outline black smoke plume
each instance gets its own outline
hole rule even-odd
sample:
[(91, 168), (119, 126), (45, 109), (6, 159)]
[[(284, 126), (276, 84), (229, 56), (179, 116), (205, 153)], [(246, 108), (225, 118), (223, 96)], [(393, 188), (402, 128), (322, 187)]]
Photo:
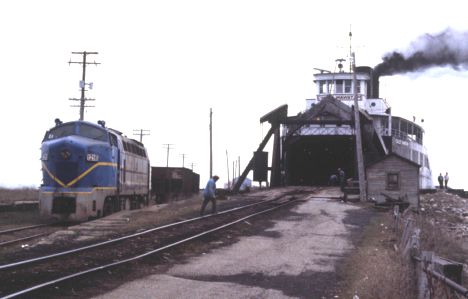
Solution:
[(388, 53), (383, 57), (383, 61), (374, 68), (374, 74), (378, 76), (385, 76), (410, 72), (423, 71), (432, 67), (442, 67), (449, 66), (456, 70), (464, 69), (468, 69), (468, 32), (458, 32), (447, 28), (444, 32), (435, 35), (427, 34), (420, 37), (410, 44), (410, 48), (403, 53), (399, 52)]

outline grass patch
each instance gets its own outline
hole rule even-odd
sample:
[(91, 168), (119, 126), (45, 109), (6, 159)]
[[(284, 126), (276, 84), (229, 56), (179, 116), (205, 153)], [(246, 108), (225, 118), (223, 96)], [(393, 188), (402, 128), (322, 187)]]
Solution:
[(342, 286), (340, 286), (340, 298), (352, 298), (354, 294), (358, 295), (360, 299), (370, 298), (374, 299), (385, 298), (416, 298), (416, 285), (414, 271), (411, 263), (403, 259), (400, 253), (395, 250), (394, 245), (397, 239), (395, 234), (392, 229), (393, 219), (389, 213), (382, 213), (371, 222), (365, 230), (363, 238), (358, 246), (352, 255), (342, 267), (344, 281)]

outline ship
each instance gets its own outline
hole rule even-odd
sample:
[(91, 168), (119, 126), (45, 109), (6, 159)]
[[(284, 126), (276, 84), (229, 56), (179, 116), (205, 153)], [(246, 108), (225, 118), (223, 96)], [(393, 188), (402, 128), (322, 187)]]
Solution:
[[(344, 59), (337, 59), (334, 71), (315, 69), (314, 80), (316, 88), (316, 98), (306, 99), (306, 109), (296, 115), (282, 120), (281, 144), (281, 157), (276, 168), (282, 170), (276, 174), (282, 185), (312, 185), (321, 186), (330, 184), (331, 175), (336, 174), (338, 168), (345, 169), (347, 177), (357, 180), (358, 176), (354, 114), (355, 96), (358, 104), (362, 141), (363, 164), (367, 166), (377, 162), (390, 155), (396, 155), (419, 166), (419, 189), (434, 189), (427, 150), (423, 142), (425, 132), (421, 121), (411, 120), (392, 114), (392, 110), (386, 99), (379, 97), (379, 74), (373, 67), (350, 65), (349, 71), (344, 70)], [(263, 118), (271, 118), (271, 114)], [(276, 179), (272, 175), (272, 182)]]

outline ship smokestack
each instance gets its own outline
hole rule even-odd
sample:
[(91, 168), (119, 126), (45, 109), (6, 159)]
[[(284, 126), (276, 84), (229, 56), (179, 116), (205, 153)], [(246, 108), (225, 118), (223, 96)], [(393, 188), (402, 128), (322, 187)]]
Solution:
[(468, 32), (458, 32), (449, 28), (444, 31), (436, 35), (426, 34), (421, 36), (411, 43), (408, 49), (402, 53), (396, 51), (387, 54), (383, 57), (383, 61), (374, 68), (374, 73), (378, 81), (378, 77), (413, 72), (423, 71), (432, 67), (442, 67), (449, 66), (456, 70), (464, 69), (468, 69), (468, 36)]
[(379, 98), (379, 73), (374, 70), (372, 73), (371, 77), (372, 79), (371, 83), (372, 87), (371, 98)]

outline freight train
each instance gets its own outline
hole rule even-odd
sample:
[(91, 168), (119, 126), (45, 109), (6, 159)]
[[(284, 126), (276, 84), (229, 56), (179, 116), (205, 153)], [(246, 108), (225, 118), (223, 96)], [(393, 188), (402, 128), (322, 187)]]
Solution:
[(104, 122), (100, 121), (96, 124), (85, 121), (73, 121), (65, 123), (56, 118), (55, 126), (48, 130), (43, 139), (41, 147), (41, 157), (43, 181), (40, 188), (39, 197), (40, 212), (42, 216), (55, 218), (64, 221), (81, 221), (104, 216), (120, 210), (136, 208), (143, 204), (147, 204), (149, 200), (150, 172), (150, 164), (146, 149), (142, 143), (124, 136), (121, 132), (106, 127)]
[(199, 192), (200, 178), (199, 174), (195, 173), (191, 170), (183, 167), (151, 167), (151, 194), (157, 203), (161, 203), (170, 200), (176, 200), (185, 196)]

